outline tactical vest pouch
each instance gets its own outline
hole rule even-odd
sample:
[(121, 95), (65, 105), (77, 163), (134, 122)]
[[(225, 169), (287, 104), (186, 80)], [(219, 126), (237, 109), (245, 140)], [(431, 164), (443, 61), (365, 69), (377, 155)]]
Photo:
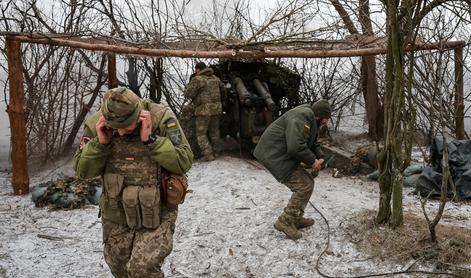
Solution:
[(108, 173), (103, 176), (104, 181), (104, 185), (106, 194), (108, 200), (108, 204), (111, 209), (116, 209), (118, 208), (119, 196), (123, 188), (124, 176), (118, 174)]
[(136, 186), (127, 186), (123, 191), (123, 205), (126, 217), (127, 226), (131, 228), (137, 229), (141, 228), (141, 217), (139, 203), (139, 193), (142, 187)]
[(186, 175), (177, 175), (169, 172), (165, 172), (163, 178), (163, 198), (167, 208), (172, 210), (178, 208), (178, 205), (183, 203), (187, 192), (188, 182)]
[(157, 228), (160, 224), (160, 191), (154, 186), (146, 186), (140, 190), (139, 195), (139, 199), (142, 215), (142, 225), (147, 228)]

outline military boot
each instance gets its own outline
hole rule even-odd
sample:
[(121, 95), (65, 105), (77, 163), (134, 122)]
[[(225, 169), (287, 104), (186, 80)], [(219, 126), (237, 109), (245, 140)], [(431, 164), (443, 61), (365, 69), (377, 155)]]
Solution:
[(203, 157), (203, 161), (214, 161), (215, 159), (214, 155), (210, 154), (208, 155), (206, 155)]
[(211, 148), (208, 149), (203, 151), (203, 155), (202, 160), (205, 161), (211, 161), (215, 160), (215, 157)]
[(294, 240), (298, 239), (302, 237), (302, 233), (296, 228), (295, 223), (295, 218), (292, 216), (290, 216), (285, 213), (284, 213), (280, 216), (279, 216), (277, 221), (275, 222), (274, 227), (277, 230), (284, 233), (288, 238)]
[(296, 221), (295, 226), (296, 224), (296, 228), (300, 229), (309, 227), (313, 225), (314, 225), (315, 222), (314, 219), (310, 218), (301, 217), (300, 219)]

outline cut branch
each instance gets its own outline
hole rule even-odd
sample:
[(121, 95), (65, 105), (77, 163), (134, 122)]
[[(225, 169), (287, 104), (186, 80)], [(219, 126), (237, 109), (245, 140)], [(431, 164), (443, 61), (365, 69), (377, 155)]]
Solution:
[[(223, 50), (205, 51), (191, 50), (146, 48), (117, 45), (98, 43), (93, 44), (74, 40), (75, 39), (47, 38), (40, 38), (21, 35), (12, 36), (13, 39), (23, 42), (71, 47), (97, 51), (101, 51), (134, 56), (174, 57), (187, 58), (231, 58), (235, 59), (240, 58), (249, 59), (278, 58), (286, 57), (301, 58), (345, 57), (362, 56), (377, 55), (386, 53), (386, 49), (382, 47), (377, 47), (358, 49), (336, 50), (282, 50), (266, 47), (262, 50)], [(465, 41), (451, 41), (445, 42), (426, 44), (422, 44), (414, 46), (414, 50), (450, 49), (452, 48), (461, 47), (465, 46)]]

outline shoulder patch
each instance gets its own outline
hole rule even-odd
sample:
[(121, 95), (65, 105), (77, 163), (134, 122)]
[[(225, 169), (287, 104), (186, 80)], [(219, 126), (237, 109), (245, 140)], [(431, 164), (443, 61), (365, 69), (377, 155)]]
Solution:
[(177, 124), (175, 120), (173, 119), (169, 119), (166, 123), (167, 128), (171, 128), (177, 126)]
[(178, 126), (177, 120), (173, 118), (169, 118), (165, 123), (165, 125), (167, 129), (167, 136), (171, 141), (174, 145), (180, 145), (182, 142), (182, 134), (179, 127)]
[(182, 142), (182, 135), (179, 129), (173, 129), (168, 131), (168, 136), (171, 141), (174, 145), (180, 145)]

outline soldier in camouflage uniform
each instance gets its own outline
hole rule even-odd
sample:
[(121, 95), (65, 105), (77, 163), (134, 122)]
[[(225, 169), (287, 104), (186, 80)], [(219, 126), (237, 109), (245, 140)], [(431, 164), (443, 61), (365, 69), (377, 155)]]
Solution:
[[(217, 155), (220, 140), (219, 123), (219, 118), (222, 113), (222, 107), (221, 98), (225, 93), (225, 87), (223, 82), (213, 74), (213, 69), (207, 67), (203, 62), (198, 62), (195, 67), (195, 71), (196, 75), (191, 79), (185, 90), (185, 97), (192, 100), (193, 104), (195, 107), (195, 119), (197, 142), (204, 156), (204, 160), (209, 161), (214, 160)], [(208, 141), (208, 133), (210, 139)]]
[(327, 100), (320, 100), (312, 105), (306, 104), (293, 108), (274, 121), (263, 133), (254, 151), (254, 155), (273, 175), (278, 181), (286, 185), (292, 192), (291, 197), (283, 212), (278, 218), (274, 225), (275, 229), (285, 233), (289, 239), (300, 239), (302, 235), (299, 229), (314, 225), (314, 219), (303, 217), (305, 208), (311, 197), (314, 186), (313, 176), (300, 166), (301, 162), (312, 167), (312, 171), (319, 172), (324, 161), (324, 156), (317, 141), (319, 127), (326, 124), (331, 115), (331, 108)]
[(86, 121), (80, 147), (75, 156), (74, 168), (78, 177), (87, 178), (98, 176), (103, 176), (104, 190), (99, 202), (101, 211), (105, 259), (115, 277), (164, 277), (161, 266), (165, 257), (170, 254), (173, 246), (173, 235), (178, 211), (167, 208), (161, 200), (161, 170), (181, 175), (187, 172), (192, 164), (193, 154), (176, 118), (170, 109), (164, 105), (141, 99), (127, 88), (116, 88), (108, 91), (104, 96), (101, 110), (89, 117)]

